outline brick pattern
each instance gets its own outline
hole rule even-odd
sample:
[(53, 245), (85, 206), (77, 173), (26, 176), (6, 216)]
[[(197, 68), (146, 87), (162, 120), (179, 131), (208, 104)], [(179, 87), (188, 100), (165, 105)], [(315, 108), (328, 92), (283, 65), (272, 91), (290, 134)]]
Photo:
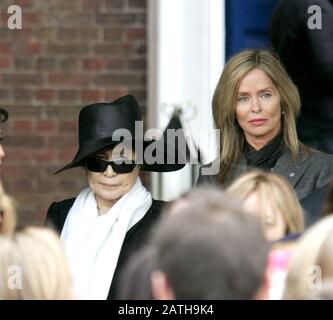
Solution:
[[(134, 94), (144, 108), (146, 101), (146, 57), (147, 49), (146, 22), (147, 0), (11, 0), (0, 0), (0, 106), (6, 106), (10, 114), (10, 120), (6, 124), (3, 145), (6, 152), (6, 157), (3, 162), (1, 177), (7, 191), (16, 198), (19, 211), (19, 225), (42, 223), (47, 209), (51, 202), (75, 196), (85, 183), (84, 172), (79, 168), (53, 176), (53, 172), (67, 163), (73, 158), (77, 145), (77, 118), (81, 107), (92, 102), (101, 101), (109, 101), (128, 93)], [(23, 14), (23, 29), (12, 31), (7, 28), (8, 8), (12, 4), (21, 5)]]

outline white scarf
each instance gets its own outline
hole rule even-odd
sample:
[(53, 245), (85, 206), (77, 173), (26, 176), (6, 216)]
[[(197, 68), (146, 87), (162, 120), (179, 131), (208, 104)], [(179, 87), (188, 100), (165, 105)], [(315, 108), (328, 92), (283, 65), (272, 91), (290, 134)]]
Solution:
[(121, 248), (127, 231), (139, 221), (141, 220), (151, 206), (152, 202), (151, 194), (143, 187), (138, 177), (135, 183), (128, 193), (121, 197), (106, 214), (99, 217), (95, 195), (88, 186), (80, 192), (68, 214), (61, 235), (61, 239), (73, 276), (74, 284), (74, 288), (77, 298), (82, 299), (95, 299), (102, 300), (107, 298), (110, 287), (118, 260)]

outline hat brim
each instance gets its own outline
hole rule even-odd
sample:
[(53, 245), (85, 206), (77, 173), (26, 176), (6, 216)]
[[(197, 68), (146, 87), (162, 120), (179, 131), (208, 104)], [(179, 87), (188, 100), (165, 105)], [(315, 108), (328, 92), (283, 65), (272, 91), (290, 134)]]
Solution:
[[(143, 153), (146, 149), (146, 148), (153, 144), (154, 150), (163, 150), (163, 157), (162, 161), (157, 162), (153, 163), (147, 163), (145, 160), (143, 156), (141, 170), (145, 171), (156, 172), (169, 172), (176, 171), (181, 169), (185, 166), (186, 160), (185, 154), (179, 153), (177, 147), (167, 143), (163, 140), (136, 140), (131, 142), (136, 144), (142, 144)], [(107, 138), (97, 139), (89, 141), (80, 148), (72, 161), (68, 164), (54, 173), (57, 174), (61, 172), (72, 168), (84, 166), (84, 160), (89, 156), (98, 151), (110, 146), (110, 147), (115, 146), (121, 142), (117, 141), (115, 142), (113, 138), (109, 137)]]
[(6, 109), (2, 108), (0, 108), (0, 123), (6, 122), (8, 119), (8, 113)]

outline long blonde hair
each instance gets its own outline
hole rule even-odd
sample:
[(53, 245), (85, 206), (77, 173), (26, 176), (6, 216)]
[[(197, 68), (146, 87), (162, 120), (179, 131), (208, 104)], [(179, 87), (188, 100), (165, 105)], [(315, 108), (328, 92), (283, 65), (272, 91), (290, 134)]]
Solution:
[(299, 143), (296, 131), (296, 118), (300, 110), (300, 98), (298, 90), (277, 58), (273, 54), (268, 51), (255, 49), (250, 49), (241, 52), (232, 57), (225, 66), (214, 93), (212, 104), (213, 117), (216, 128), (220, 130), (219, 143), (220, 141), (220, 166), (219, 179), (222, 183), (225, 176), (233, 164), (237, 164), (239, 160), (243, 147), (244, 141), (244, 134), (237, 121), (235, 115), (235, 110), (237, 93), (241, 79), (250, 71), (257, 68), (265, 72), (275, 85), (280, 95), (281, 103), (281, 108), (284, 112), (282, 127), (284, 143), (291, 152), (293, 160), (296, 159), (299, 149)]
[(6, 235), (10, 234), (14, 231), (16, 224), (16, 214), (15, 203), (13, 199), (6, 194), (4, 190), (1, 181), (0, 184), (0, 216), (1, 214), (0, 221), (0, 235)]
[(46, 228), (28, 227), (9, 236), (0, 236), (0, 299), (12, 299), (16, 300), (27, 299), (36, 299), (40, 300), (53, 299), (72, 299), (72, 281), (70, 272), (58, 236), (52, 231)]
[(236, 179), (229, 187), (226, 192), (234, 197), (243, 201), (253, 192), (257, 194), (260, 204), (260, 208), (258, 208), (259, 213), (264, 214), (264, 213), (268, 207), (272, 208), (273, 212), (279, 212), (282, 216), (287, 228), (286, 234), (298, 233), (304, 230), (304, 220), (302, 210), (297, 197), (294, 191), (288, 182), (284, 178), (273, 173), (262, 172), (258, 170), (254, 170), (243, 175)]
[(283, 296), (284, 299), (306, 299), (310, 297), (312, 289), (318, 289), (317, 285), (313, 281), (317, 277), (321, 277), (316, 280), (325, 280), (331, 278), (333, 275), (333, 258), (332, 254), (333, 250), (333, 216), (328, 216), (317, 223), (305, 232), (303, 236), (299, 240), (296, 245), (295, 250), (286, 279), (285, 288)]

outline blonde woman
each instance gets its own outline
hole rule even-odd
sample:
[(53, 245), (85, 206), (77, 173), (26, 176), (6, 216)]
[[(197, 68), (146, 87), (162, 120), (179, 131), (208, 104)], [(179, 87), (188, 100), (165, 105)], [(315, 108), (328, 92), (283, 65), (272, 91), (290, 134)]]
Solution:
[(302, 232), (304, 228), (304, 221), (301, 207), (295, 193), (287, 181), (283, 178), (275, 174), (258, 171), (254, 171), (243, 175), (236, 179), (231, 186), (227, 189), (227, 193), (240, 200), (247, 211), (260, 215), (267, 239), (270, 241), (278, 240), (288, 235)]
[(10, 197), (5, 193), (1, 181), (0, 184), (0, 235), (5, 235), (10, 234), (14, 231), (16, 223), (16, 212), (13, 199)]
[(30, 227), (10, 236), (0, 236), (0, 300), (9, 300), (34, 299), (43, 300), (50, 299), (54, 300), (61, 299), (72, 299), (72, 282), (70, 273), (59, 239), (55, 233), (51, 230), (33, 227)]
[[(333, 156), (309, 149), (299, 142), (296, 131), (296, 118), (300, 110), (300, 97), (297, 89), (280, 63), (270, 52), (263, 50), (246, 50), (236, 55), (226, 64), (215, 91), (212, 106), (213, 116), (216, 128), (220, 130), (219, 138), (220, 148), (219, 158), (213, 163), (201, 168), (199, 182), (220, 183), (227, 187), (236, 178), (251, 168), (257, 168), (268, 171), (272, 171), (286, 178), (295, 190), (300, 200), (310, 193), (326, 184), (330, 179)], [(208, 175), (212, 173), (211, 167), (219, 169), (219, 173), (215, 175)]]
[(332, 254), (333, 250), (333, 216), (330, 216), (323, 219), (306, 231), (297, 244), (295, 248), (294, 254), (288, 271), (284, 293), (284, 299), (309, 299), (314, 292), (321, 289), (325, 281), (333, 277), (333, 258)]

